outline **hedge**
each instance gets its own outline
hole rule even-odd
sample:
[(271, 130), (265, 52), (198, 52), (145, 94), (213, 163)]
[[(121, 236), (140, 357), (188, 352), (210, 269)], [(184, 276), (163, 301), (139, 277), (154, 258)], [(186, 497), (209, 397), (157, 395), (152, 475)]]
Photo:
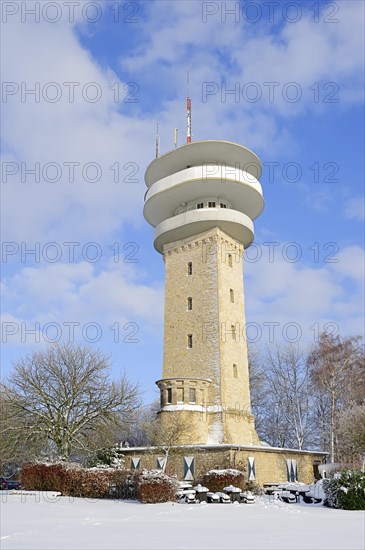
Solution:
[(85, 468), (78, 464), (61, 462), (59, 463), (29, 463), (22, 466), (21, 477), (22, 487), (27, 490), (48, 491), (57, 491), (66, 496), (89, 498), (111, 498), (138, 499), (142, 502), (149, 503), (163, 502), (175, 500), (178, 483), (176, 478), (168, 476), (159, 470), (144, 471), (136, 471), (107, 468)]
[(27, 490), (52, 491), (58, 491), (63, 495), (88, 498), (133, 498), (133, 478), (134, 474), (128, 470), (97, 468), (85, 468), (78, 464), (61, 462), (59, 463), (30, 463), (23, 465), (21, 472), (21, 483), (23, 488)]
[(178, 483), (177, 478), (168, 476), (159, 470), (151, 470), (153, 471), (142, 470), (136, 477), (137, 499), (144, 503), (159, 503), (163, 502), (174, 501), (176, 497), (176, 492), (178, 488)]
[(199, 483), (204, 486), (208, 487), (210, 491), (215, 492), (222, 492), (224, 487), (231, 485), (238, 487), (242, 489), (245, 487), (245, 475), (242, 471), (234, 469), (224, 469), (222, 470), (211, 470), (202, 475), (199, 480)]

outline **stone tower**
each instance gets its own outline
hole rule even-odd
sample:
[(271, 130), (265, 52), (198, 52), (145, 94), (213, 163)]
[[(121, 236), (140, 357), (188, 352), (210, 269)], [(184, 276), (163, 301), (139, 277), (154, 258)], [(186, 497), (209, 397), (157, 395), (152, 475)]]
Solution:
[(246, 248), (254, 241), (253, 220), (261, 214), (264, 205), (261, 186), (258, 180), (261, 174), (261, 162), (255, 154), (242, 145), (220, 140), (204, 140), (186, 144), (155, 159), (146, 169), (145, 180), (148, 189), (145, 197), (144, 216), (155, 229), (154, 247), (163, 255), (166, 270), (163, 377), (157, 383), (161, 394), (160, 421), (168, 427), (176, 419), (187, 428), (179, 437), (179, 444), (220, 444), (250, 445), (259, 443), (251, 412), (245, 324), (242, 259)]

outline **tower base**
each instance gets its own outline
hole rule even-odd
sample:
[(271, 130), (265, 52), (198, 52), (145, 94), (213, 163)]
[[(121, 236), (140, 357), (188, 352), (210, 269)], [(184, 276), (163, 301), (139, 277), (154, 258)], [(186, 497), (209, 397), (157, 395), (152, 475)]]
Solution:
[(167, 475), (175, 475), (181, 480), (193, 480), (198, 481), (201, 475), (212, 469), (218, 470), (231, 468), (243, 471), (246, 475), (246, 480), (254, 482), (260, 485), (292, 481), (296, 481), (309, 484), (320, 478), (319, 466), (327, 461), (328, 453), (317, 451), (310, 451), (253, 445), (249, 446), (221, 444), (223, 445), (177, 445), (169, 448), (166, 462), (166, 448), (155, 447), (121, 448), (120, 453), (124, 456), (126, 468), (137, 469), (160, 469), (164, 466)]
[(191, 405), (167, 405), (160, 410), (158, 414), (159, 421), (165, 434), (170, 434), (176, 445), (215, 445), (224, 443), (234, 445), (261, 445), (254, 426), (254, 418), (252, 414), (235, 409), (216, 410), (217, 406), (206, 407)]

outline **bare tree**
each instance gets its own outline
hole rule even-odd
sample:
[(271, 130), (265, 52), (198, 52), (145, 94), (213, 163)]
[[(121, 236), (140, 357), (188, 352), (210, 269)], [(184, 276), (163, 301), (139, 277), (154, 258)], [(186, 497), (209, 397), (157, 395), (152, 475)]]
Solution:
[(267, 392), (266, 379), (261, 366), (260, 354), (257, 348), (252, 345), (248, 349), (248, 363), (249, 369), (250, 391), (251, 408), (255, 418), (255, 427), (257, 432), (261, 433), (265, 431), (265, 423), (267, 415)]
[(312, 383), (311, 386), (313, 410), (313, 427), (316, 434), (316, 440), (320, 449), (325, 450), (329, 450), (329, 422), (331, 406), (331, 401), (328, 395), (323, 393)]
[(31, 443), (35, 450), (46, 449), (55, 453), (60, 459), (68, 459), (71, 452), (94, 449), (98, 439), (97, 434), (104, 433), (102, 445), (115, 443), (113, 428), (121, 426), (123, 422), (140, 404), (139, 389), (138, 384), (131, 382), (124, 373), (117, 381), (111, 380), (109, 359), (98, 350), (79, 345), (55, 344), (43, 351), (31, 353), (13, 365), (13, 370), (3, 385), (2, 390), (5, 413), (1, 423), (1, 438), (10, 450)]
[(34, 459), (35, 457), (48, 454), (48, 441), (42, 440), (38, 437), (36, 433), (28, 432), (23, 428), (29, 421), (24, 414), (23, 420), (16, 413), (12, 404), (6, 396), (4, 391), (0, 391), (0, 447), (1, 475), (5, 475), (5, 471), (11, 469), (15, 471), (20, 463), (25, 461)]
[(160, 400), (155, 400), (155, 401), (136, 410), (130, 417), (128, 423), (126, 423), (119, 439), (121, 441), (130, 446), (147, 446), (149, 443), (149, 425), (155, 422), (157, 412), (160, 408)]
[(189, 427), (180, 415), (171, 414), (168, 423), (162, 423), (160, 418), (157, 416), (153, 421), (148, 423), (145, 427), (149, 444), (160, 449), (164, 453), (165, 458), (162, 470), (165, 471), (169, 454), (173, 451), (174, 447), (178, 445), (181, 438), (185, 436), (189, 433)]
[(277, 415), (282, 422), (282, 426), (291, 436), (293, 446), (301, 450), (304, 444), (309, 440), (312, 430), (311, 418), (312, 412), (310, 399), (309, 382), (309, 369), (303, 353), (295, 344), (290, 344), (283, 348), (277, 346), (267, 351), (266, 357), (264, 374), (268, 383), (269, 391), (275, 403), (276, 407)]
[[(334, 460), (337, 446), (342, 456), (351, 445), (345, 435), (344, 431), (340, 429), (342, 414), (349, 409), (355, 411), (355, 407), (363, 405), (365, 401), (365, 383), (364, 352), (359, 338), (355, 337), (346, 338), (334, 337), (328, 334), (322, 334), (318, 343), (309, 354), (301, 352), (295, 345), (269, 348), (265, 355), (252, 348), (249, 351), (249, 360), (252, 408), (255, 418), (256, 428), (261, 439), (275, 446), (295, 446), (299, 448), (319, 448), (331, 451), (331, 460)], [(349, 418), (355, 417), (349, 413), (346, 424), (350, 422)]]
[(282, 447), (311, 448), (317, 443), (315, 427), (313, 417), (312, 391), (310, 385), (309, 369), (306, 362), (306, 355), (295, 344), (290, 344), (285, 347), (277, 346), (267, 349), (265, 353), (250, 349), (249, 354), (250, 381), (252, 408), (255, 419), (255, 425), (260, 438), (272, 445)]
[(308, 364), (311, 368), (311, 377), (322, 400), (326, 407), (323, 412), (328, 421), (324, 425), (327, 429), (328, 434), (330, 457), (331, 462), (335, 462), (338, 433), (338, 419), (339, 413), (364, 399), (364, 389), (365, 385), (364, 372), (364, 351), (361, 345), (359, 337), (349, 337), (343, 338), (324, 332), (320, 334), (318, 343), (308, 356)]
[(282, 396), (279, 396), (272, 391), (271, 385), (266, 373), (266, 362), (262, 357), (258, 349), (251, 346), (248, 354), (249, 364), (251, 404), (252, 412), (255, 418), (255, 428), (261, 440), (271, 445), (281, 447), (292, 446), (292, 438), (282, 413)]
[(339, 414), (339, 425), (338, 429), (339, 435), (339, 449), (338, 449), (341, 460), (349, 462), (361, 458), (363, 470), (365, 466), (365, 403), (361, 405), (355, 405)]

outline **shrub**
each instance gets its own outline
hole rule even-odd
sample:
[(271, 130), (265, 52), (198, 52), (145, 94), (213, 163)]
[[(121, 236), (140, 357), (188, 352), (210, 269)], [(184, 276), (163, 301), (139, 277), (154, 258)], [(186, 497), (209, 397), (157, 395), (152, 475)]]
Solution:
[(149, 471), (143, 469), (140, 473), (136, 474), (136, 478), (137, 498), (143, 503), (159, 503), (163, 502), (174, 501), (176, 497), (176, 493), (178, 486), (178, 482), (176, 478), (167, 476), (167, 475), (159, 470), (153, 470)]
[(134, 474), (128, 470), (123, 470), (108, 468), (85, 468), (77, 464), (69, 463), (42, 464), (37, 463), (35, 464), (25, 464), (22, 469), (21, 476), (21, 482), (23, 487), (28, 490), (53, 491), (58, 491), (63, 495), (88, 498), (135, 498), (135, 489)]
[(69, 468), (66, 475), (65, 494), (76, 497), (93, 498), (106, 498), (109, 496), (110, 484), (110, 472), (104, 469)]
[(123, 456), (119, 453), (118, 449), (114, 448), (106, 448), (100, 450), (96, 452), (95, 456), (92, 457), (89, 462), (89, 466), (94, 467), (100, 468), (104, 468), (123, 469), (125, 460)]
[(365, 473), (358, 470), (347, 469), (336, 474), (331, 478), (323, 480), (323, 488), (326, 496), (324, 504), (328, 506), (348, 510), (365, 510)]
[(51, 491), (56, 491), (63, 492), (63, 488), (65, 483), (65, 468), (63, 463), (27, 463), (22, 466), (21, 473), (21, 483), (22, 487), (28, 490)]
[(224, 469), (222, 470), (211, 470), (207, 472), (200, 477), (199, 482), (202, 485), (208, 487), (210, 491), (217, 492), (223, 491), (224, 487), (231, 485), (238, 487), (243, 488), (245, 484), (245, 476), (244, 472), (238, 470), (232, 469)]
[(85, 468), (78, 464), (63, 463), (45, 463), (25, 464), (22, 469), (21, 476), (21, 482), (23, 487), (28, 490), (57, 491), (66, 496), (89, 498), (123, 498), (134, 499), (138, 498), (141, 502), (150, 503), (164, 502), (175, 500), (178, 483), (176, 477), (170, 477), (159, 470), (136, 472), (125, 470), (109, 468)]
[(136, 473), (130, 470), (118, 470), (120, 469), (112, 471), (110, 478), (110, 488), (109, 490), (111, 498), (124, 499), (130, 499), (134, 500), (137, 498), (136, 493)]
[(254, 481), (246, 481), (244, 485), (244, 491), (249, 491), (255, 495), (259, 495), (257, 496), (263, 495), (263, 493), (264, 493), (262, 488), (259, 484)]

